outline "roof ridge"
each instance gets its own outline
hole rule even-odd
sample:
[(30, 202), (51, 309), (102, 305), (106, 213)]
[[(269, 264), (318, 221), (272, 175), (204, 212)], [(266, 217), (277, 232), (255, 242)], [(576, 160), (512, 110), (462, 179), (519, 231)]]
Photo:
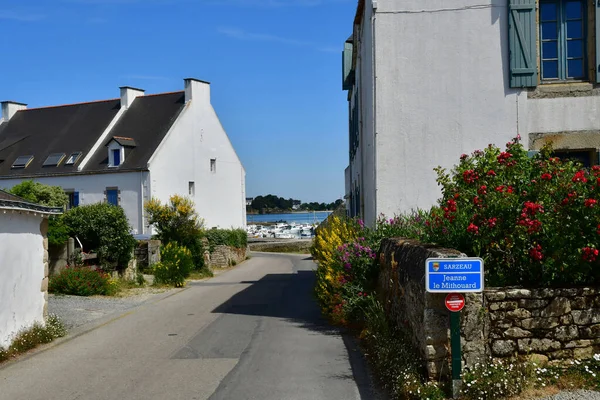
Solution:
[(141, 98), (148, 97), (152, 97), (164, 95), (177, 94), (182, 94), (186, 92), (181, 90), (180, 91), (162, 92), (164, 93), (149, 94), (142, 96), (138, 97)]
[(81, 105), (92, 104), (106, 102), (110, 102), (118, 100), (120, 100), (120, 98), (112, 98), (114, 99), (99, 100), (83, 102), (75, 103), (71, 103), (59, 105), (45, 106), (42, 107), (28, 108), (21, 111), (30, 111), (34, 110), (47, 109), (65, 107)]

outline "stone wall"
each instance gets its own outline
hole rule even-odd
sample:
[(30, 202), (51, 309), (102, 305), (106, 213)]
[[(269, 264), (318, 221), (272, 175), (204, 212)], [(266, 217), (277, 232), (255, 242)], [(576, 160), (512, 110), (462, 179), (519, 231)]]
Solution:
[(224, 245), (219, 245), (214, 247), (214, 251), (210, 253), (210, 264), (209, 264), (211, 268), (219, 268), (232, 266), (238, 264), (242, 262), (246, 259), (247, 248), (237, 248)]
[(578, 359), (589, 358), (595, 353), (600, 353), (600, 288), (527, 289), (509, 289), (495, 288), (487, 290), (484, 294), (485, 302), (485, 310), (488, 315), (489, 332), (488, 343), (493, 357), (505, 357), (517, 354), (528, 355), (540, 360), (558, 363), (565, 359)]
[(137, 267), (142, 270), (160, 261), (160, 254), (161, 240), (143, 240), (142, 241), (138, 241), (137, 245), (134, 249), (134, 257), (137, 263)]
[[(527, 356), (540, 362), (559, 363), (571, 358), (584, 359), (600, 352), (600, 288), (566, 288), (554, 289), (488, 288), (482, 293), (465, 294), (465, 307), (461, 313), (461, 337), (463, 365), (469, 366), (489, 358), (503, 358), (518, 355)], [(385, 239), (382, 244), (379, 255), (380, 273), (377, 292), (391, 320), (402, 329), (407, 329), (414, 345), (421, 355), (430, 379), (441, 379), (450, 373), (450, 343), (449, 314), (444, 305), (445, 294), (433, 294), (425, 291), (425, 259), (464, 256), (460, 252), (402, 239)]]

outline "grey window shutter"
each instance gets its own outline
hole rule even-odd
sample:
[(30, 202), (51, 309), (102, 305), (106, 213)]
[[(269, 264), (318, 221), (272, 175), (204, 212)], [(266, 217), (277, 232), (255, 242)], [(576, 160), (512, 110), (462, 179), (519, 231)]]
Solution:
[(535, 0), (509, 0), (509, 33), (510, 87), (514, 88), (529, 87), (535, 87), (537, 83), (536, 19), (536, 15)]
[(596, 30), (595, 34), (596, 48), (596, 82), (600, 84), (600, 0), (594, 1), (595, 17), (595, 24)]

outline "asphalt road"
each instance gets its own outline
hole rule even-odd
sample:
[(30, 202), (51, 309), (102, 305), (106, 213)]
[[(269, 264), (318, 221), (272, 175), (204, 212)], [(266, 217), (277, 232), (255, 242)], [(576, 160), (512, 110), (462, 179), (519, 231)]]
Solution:
[(352, 340), (325, 324), (312, 297), (315, 265), (307, 256), (254, 254), (252, 259), (239, 266), (208, 281), (192, 283), (187, 289), (156, 302), (149, 302), (118, 318), (82, 335), (66, 341), (23, 360), (0, 367), (0, 400), (143, 399), (258, 399), (263, 400), (308, 399), (375, 399), (365, 369), (364, 363)]

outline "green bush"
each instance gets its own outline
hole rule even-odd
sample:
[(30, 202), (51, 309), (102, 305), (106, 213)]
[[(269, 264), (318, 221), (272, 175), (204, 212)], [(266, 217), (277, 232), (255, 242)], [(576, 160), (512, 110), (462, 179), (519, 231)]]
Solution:
[(178, 195), (170, 196), (168, 204), (163, 204), (157, 199), (153, 199), (145, 204), (145, 210), (148, 216), (148, 222), (154, 226), (157, 231), (157, 237), (165, 245), (173, 242), (185, 247), (191, 252), (195, 269), (200, 271), (204, 266), (204, 247), (202, 243), (203, 220), (197, 214), (192, 200)]
[(62, 216), (51, 216), (49, 219), (49, 224), (47, 236), (49, 245), (57, 246), (64, 245), (68, 241), (69, 235), (69, 229), (64, 223)]
[(103, 203), (75, 207), (64, 214), (63, 219), (71, 235), (77, 236), (82, 243), (86, 252), (95, 251), (99, 258), (100, 263), (104, 265), (115, 263), (119, 266), (126, 267), (131, 258), (136, 241), (130, 233), (130, 226), (124, 211), (121, 207)]
[(213, 251), (215, 246), (224, 245), (236, 248), (243, 248), (247, 247), (247, 232), (242, 229), (210, 229), (205, 232), (205, 236), (209, 243), (211, 252)]
[(161, 248), (161, 261), (153, 266), (154, 271), (155, 283), (170, 285), (177, 287), (183, 287), (185, 283), (185, 279), (188, 278), (191, 272), (194, 268), (194, 261), (191, 253), (187, 248), (177, 245), (174, 241)]
[(106, 273), (102, 271), (93, 269), (86, 267), (67, 267), (58, 274), (50, 278), (49, 285), (49, 291), (53, 293), (82, 296), (103, 295), (110, 295), (114, 294), (114, 285), (111, 284), (110, 276)]

